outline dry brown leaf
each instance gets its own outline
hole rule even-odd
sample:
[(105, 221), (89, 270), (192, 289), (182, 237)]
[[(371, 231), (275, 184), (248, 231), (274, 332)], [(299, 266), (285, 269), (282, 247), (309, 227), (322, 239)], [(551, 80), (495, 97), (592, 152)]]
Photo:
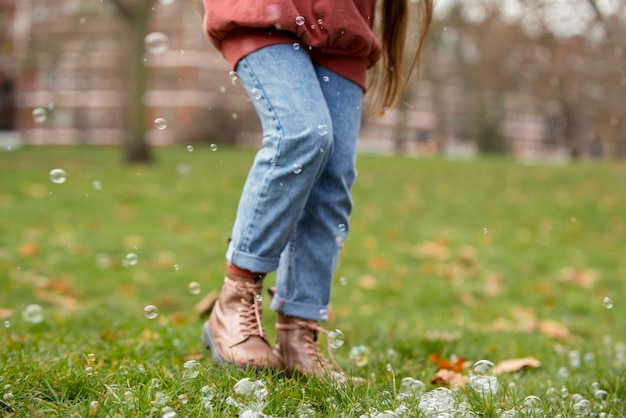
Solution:
[(9, 318), (13, 316), (14, 311), (11, 309), (0, 308), (0, 319), (5, 319)]
[(586, 270), (574, 268), (566, 268), (561, 271), (561, 280), (565, 282), (575, 284), (583, 288), (588, 289), (592, 288), (597, 280), (597, 273), (591, 270)]
[(375, 277), (371, 275), (365, 275), (361, 277), (360, 276), (359, 283), (360, 287), (366, 289), (373, 289), (376, 287), (376, 283), (377, 281)]
[(491, 273), (486, 277), (483, 289), (485, 294), (489, 296), (496, 296), (502, 294), (503, 281), (503, 277), (501, 273)]
[(443, 260), (449, 258), (450, 252), (444, 243), (439, 241), (430, 241), (422, 244), (415, 248), (413, 252), (414, 255), (419, 258), (428, 258), (432, 259)]
[(37, 255), (39, 252), (39, 248), (36, 243), (28, 242), (24, 242), (19, 245), (19, 247), (18, 251), (21, 256), (26, 257), (31, 257)]
[(439, 369), (431, 380), (431, 384), (445, 385), (462, 387), (467, 383), (468, 377), (460, 373), (456, 372), (452, 370), (444, 369)]
[(539, 367), (541, 363), (539, 360), (533, 357), (524, 357), (526, 358), (521, 358), (505, 360), (501, 362), (496, 365), (494, 373), (496, 374), (507, 373), (515, 372), (526, 368), (533, 367)]
[(374, 270), (378, 270), (387, 268), (389, 266), (389, 262), (387, 258), (383, 255), (379, 255), (369, 259), (368, 264), (369, 268)]
[(569, 330), (565, 325), (561, 324), (556, 321), (552, 320), (544, 320), (539, 323), (539, 330), (546, 336), (550, 338), (555, 338), (561, 340), (568, 340), (571, 338), (571, 334)]
[(455, 360), (450, 360), (442, 359), (439, 353), (433, 353), (429, 355), (429, 361), (436, 365), (440, 369), (444, 369), (451, 370), (457, 372), (462, 372), (464, 369), (467, 363), (463, 357), (460, 357)]

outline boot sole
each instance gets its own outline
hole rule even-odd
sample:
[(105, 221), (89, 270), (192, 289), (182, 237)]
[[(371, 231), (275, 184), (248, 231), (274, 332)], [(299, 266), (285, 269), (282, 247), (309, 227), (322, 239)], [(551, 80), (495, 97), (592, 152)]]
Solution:
[(216, 340), (210, 328), (208, 321), (205, 321), (203, 328), (202, 335), (201, 339), (205, 347), (211, 351), (213, 360), (215, 364), (222, 364), (223, 362), (227, 362), (226, 358), (222, 355), (220, 351)]

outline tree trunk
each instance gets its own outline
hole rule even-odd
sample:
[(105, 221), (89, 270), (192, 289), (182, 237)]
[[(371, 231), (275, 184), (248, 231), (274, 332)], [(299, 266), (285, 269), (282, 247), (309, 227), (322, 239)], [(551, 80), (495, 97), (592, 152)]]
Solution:
[(143, 102), (143, 97), (147, 89), (147, 71), (144, 61), (144, 39), (147, 26), (147, 14), (139, 6), (134, 10), (138, 14), (143, 14), (143, 16), (136, 16), (130, 24), (131, 36), (129, 48), (130, 79), (131, 85), (129, 109), (129, 129), (126, 140), (126, 145), (125, 160), (130, 163), (147, 163), (152, 161), (152, 157), (145, 139), (146, 125), (146, 108)]

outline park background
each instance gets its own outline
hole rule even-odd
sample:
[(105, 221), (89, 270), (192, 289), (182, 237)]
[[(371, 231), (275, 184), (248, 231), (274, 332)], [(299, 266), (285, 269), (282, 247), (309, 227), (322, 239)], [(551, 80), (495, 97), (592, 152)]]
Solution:
[[(356, 387), (215, 366), (199, 339), (203, 316), (195, 309), (222, 284), (226, 242), (242, 185), (261, 136), (250, 102), (202, 33), (194, 3), (180, 0), (141, 1), (103, 0), (84, 1), (4, 0), (0, 2), (0, 75), (2, 83), (0, 161), (0, 416), (176, 416), (515, 417), (572, 416), (623, 417), (626, 394), (626, 256), (626, 208), (624, 31), (626, 4), (611, 0), (441, 1), (420, 72), (398, 108), (379, 120), (365, 116), (354, 196), (355, 209), (333, 288), (330, 320), (323, 325), (344, 335), (342, 347), (335, 341), (334, 356), (347, 372), (367, 379), (367, 385)], [(267, 330), (272, 333), (275, 314), (266, 308)]]

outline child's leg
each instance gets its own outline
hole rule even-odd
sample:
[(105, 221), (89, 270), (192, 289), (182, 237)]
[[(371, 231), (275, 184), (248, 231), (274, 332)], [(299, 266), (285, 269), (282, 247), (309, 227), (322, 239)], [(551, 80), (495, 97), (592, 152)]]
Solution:
[(237, 69), (240, 80), (250, 95), (261, 121), (263, 130), (263, 148), (257, 153), (242, 193), (227, 255), (229, 262), (239, 267), (253, 272), (266, 273), (277, 269), (281, 253), (291, 236), (314, 186), (332, 153), (333, 125), (315, 69), (307, 53), (301, 49), (295, 50), (291, 44), (280, 44), (261, 49), (240, 60)]
[(331, 283), (337, 262), (339, 250), (348, 232), (349, 218), (352, 206), (350, 190), (356, 176), (355, 165), (357, 146), (361, 117), (362, 88), (321, 66), (316, 66), (321, 87), (332, 118), (334, 140), (332, 153), (320, 177), (313, 187), (297, 227), (293, 232), (290, 240), (282, 255), (277, 280), (277, 293), (272, 302), (272, 308), (290, 316), (317, 321), (327, 319), (327, 308), (329, 300)]

